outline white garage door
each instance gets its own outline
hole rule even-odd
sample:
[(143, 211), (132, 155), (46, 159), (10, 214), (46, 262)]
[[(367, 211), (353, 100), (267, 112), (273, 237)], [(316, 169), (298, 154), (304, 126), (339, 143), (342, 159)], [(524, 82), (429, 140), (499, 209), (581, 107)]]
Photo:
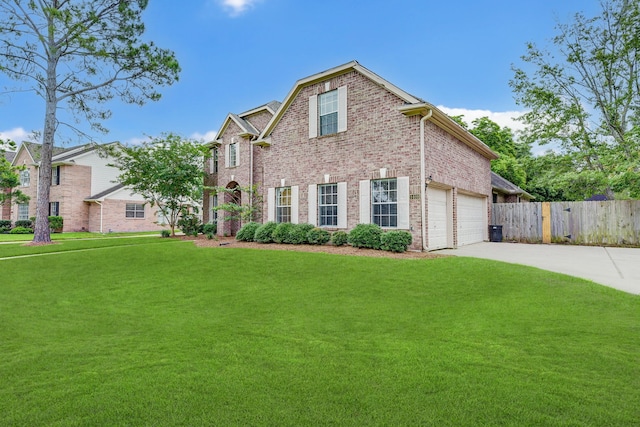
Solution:
[(447, 191), (433, 188), (427, 188), (428, 208), (428, 249), (432, 250), (446, 248), (448, 243), (447, 216)]
[(457, 229), (458, 241), (458, 246), (466, 245), (483, 241), (487, 232), (487, 219), (486, 198), (459, 194), (457, 206), (457, 219), (458, 225)]

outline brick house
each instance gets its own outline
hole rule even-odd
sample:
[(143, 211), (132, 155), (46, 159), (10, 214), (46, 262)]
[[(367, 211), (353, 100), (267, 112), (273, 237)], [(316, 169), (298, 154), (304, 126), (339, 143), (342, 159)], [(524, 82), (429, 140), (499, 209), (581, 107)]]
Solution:
[[(349, 231), (359, 223), (376, 223), (389, 230), (397, 229), (410, 231), (413, 237), (412, 249), (429, 250), (458, 246), (487, 240), (491, 203), (490, 161), (498, 157), (487, 146), (432, 105), (411, 95), (354, 61), (297, 81), (282, 103), (273, 102), (241, 114), (228, 114), (211, 146), (221, 161), (213, 160), (207, 165), (209, 184), (229, 187), (258, 185), (262, 199), (261, 221), (308, 223), (329, 229)], [(241, 225), (236, 221), (228, 221), (218, 216), (218, 234), (233, 235)], [(215, 219), (210, 207), (218, 202), (213, 195), (205, 193), (205, 220)]]
[(491, 171), (491, 181), (493, 197), (493, 203), (529, 203), (534, 197), (523, 189), (499, 175)]
[[(156, 224), (156, 209), (152, 209), (140, 195), (135, 194), (115, 182), (119, 173), (118, 169), (108, 165), (110, 161), (99, 145), (91, 143), (75, 147), (65, 148), (55, 147), (53, 151), (49, 214), (62, 216), (64, 220), (63, 231), (118, 232), (145, 231), (160, 230), (160, 226)], [(11, 217), (13, 221), (35, 217), (36, 213), (37, 187), (41, 145), (30, 142), (23, 142), (18, 149), (13, 160), (13, 165), (25, 165), (26, 169), (20, 173), (21, 190), (30, 197), (29, 203), (14, 206)]]

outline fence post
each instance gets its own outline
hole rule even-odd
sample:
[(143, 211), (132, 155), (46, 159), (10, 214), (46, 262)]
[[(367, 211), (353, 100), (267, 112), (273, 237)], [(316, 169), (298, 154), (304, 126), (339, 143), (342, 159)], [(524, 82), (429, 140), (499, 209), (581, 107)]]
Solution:
[(551, 243), (551, 202), (542, 202), (542, 243)]

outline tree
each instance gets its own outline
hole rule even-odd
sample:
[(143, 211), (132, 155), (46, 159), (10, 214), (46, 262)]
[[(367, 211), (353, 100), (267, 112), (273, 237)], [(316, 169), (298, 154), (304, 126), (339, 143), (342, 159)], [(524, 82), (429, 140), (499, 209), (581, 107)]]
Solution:
[(530, 110), (519, 118), (527, 125), (524, 135), (526, 142), (544, 144), (555, 143), (571, 161), (573, 178), (593, 186), (590, 191), (606, 193), (612, 197), (614, 189), (625, 194), (640, 196), (639, 180), (640, 168), (640, 24), (640, 4), (635, 0), (603, 0), (601, 14), (590, 19), (578, 12), (571, 24), (557, 25), (558, 35), (553, 39), (554, 51), (541, 49), (531, 42), (527, 46), (527, 54), (521, 58), (531, 69), (513, 67), (515, 77), (509, 82), (515, 93), (517, 103)]
[(182, 138), (174, 134), (168, 133), (137, 146), (125, 146), (111, 147), (109, 153), (114, 159), (112, 166), (119, 168), (122, 172), (118, 177), (118, 181), (141, 195), (153, 206), (158, 206), (159, 211), (166, 217), (173, 236), (180, 216), (184, 213), (198, 200), (202, 200), (204, 177), (203, 159), (209, 155), (209, 150), (203, 145), (191, 140)]
[[(256, 220), (261, 211), (262, 203), (262, 198), (259, 193), (257, 184), (252, 186), (229, 188), (221, 186), (211, 188), (215, 194), (227, 196), (222, 199), (230, 201), (224, 202), (213, 208), (216, 211), (225, 211), (224, 221), (234, 221), (251, 222)], [(236, 193), (245, 193), (248, 197), (249, 203), (242, 204), (237, 202)]]
[(6, 204), (10, 205), (13, 203), (26, 203), (29, 199), (29, 197), (16, 188), (20, 185), (20, 181), (18, 173), (20, 169), (11, 165), (11, 163), (5, 158), (5, 149), (15, 148), (15, 143), (12, 141), (4, 141), (0, 138), (0, 206)]
[(149, 0), (0, 0), (0, 70), (11, 78), (24, 84), (23, 90), (31, 90), (43, 99), (45, 108), (41, 158), (39, 170), (37, 209), (34, 242), (50, 242), (50, 232), (47, 219), (48, 213), (52, 151), (59, 124), (57, 116), (58, 109), (65, 108), (78, 118), (83, 117), (94, 130), (107, 132), (100, 122), (110, 117), (110, 111), (101, 107), (103, 103), (117, 96), (126, 102), (142, 105), (148, 100), (158, 100), (161, 96), (154, 88), (159, 85), (168, 85), (177, 80), (180, 68), (173, 53), (140, 40), (145, 29), (140, 17)]

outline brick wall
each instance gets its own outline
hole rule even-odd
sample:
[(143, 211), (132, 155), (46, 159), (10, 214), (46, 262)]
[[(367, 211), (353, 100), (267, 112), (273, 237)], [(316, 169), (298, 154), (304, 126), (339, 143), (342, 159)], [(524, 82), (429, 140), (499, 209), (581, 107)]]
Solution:
[[(398, 109), (406, 102), (357, 72), (352, 71), (300, 89), (271, 134), (271, 147), (254, 147), (254, 182), (259, 183), (262, 197), (262, 220), (266, 220), (268, 188), (280, 187), (283, 179), (287, 186), (299, 186), (299, 222), (308, 222), (308, 185), (324, 183), (324, 175), (331, 175), (331, 182), (347, 182), (347, 231), (358, 225), (360, 204), (359, 185), (360, 180), (379, 178), (381, 168), (387, 169), (387, 177), (409, 177), (410, 191), (410, 231), (414, 237), (412, 248), (419, 249), (421, 245), (421, 211), (420, 188), (425, 184), (420, 181), (420, 116), (404, 116)], [(428, 120), (425, 127), (426, 149), (426, 173), (439, 185), (452, 190), (454, 210), (458, 192), (486, 196), (491, 196), (490, 161)], [(309, 138), (309, 97), (343, 86), (347, 86), (347, 131), (331, 135)], [(221, 161), (218, 176), (218, 185), (226, 185), (232, 181), (244, 186), (249, 184), (249, 171), (250, 141), (239, 137), (240, 129), (233, 122), (219, 138), (224, 142), (220, 150), (222, 160), (224, 156), (224, 145), (230, 142), (232, 137), (241, 144), (241, 162), (239, 167), (226, 169)], [(219, 235), (228, 232), (224, 226), (218, 228)]]
[(64, 222), (63, 232), (68, 232), (85, 231), (89, 230), (89, 205), (83, 200), (91, 195), (91, 167), (79, 165), (62, 165), (60, 168), (60, 185), (52, 185), (50, 189), (50, 202), (59, 202), (60, 214), (63, 218)]
[[(123, 200), (110, 200), (108, 199), (102, 202), (102, 230), (104, 233), (113, 232), (134, 232), (162, 230), (169, 228), (160, 226), (154, 223), (157, 219), (156, 214), (157, 209), (146, 204), (144, 209), (145, 213), (145, 218), (126, 218), (125, 213), (127, 203), (132, 203), (131, 201)], [(96, 203), (87, 204), (89, 213), (88, 229), (92, 232), (100, 232), (101, 206)], [(143, 202), (134, 202), (138, 204)]]
[[(20, 186), (17, 188), (30, 197), (29, 204), (29, 217), (35, 217), (36, 213), (36, 208), (38, 173), (38, 169), (33, 165), (33, 161), (25, 148), (19, 150), (17, 156), (14, 160), (14, 165), (19, 166), (25, 165), (30, 173), (30, 185), (27, 187)], [(12, 208), (11, 220), (14, 222), (18, 219), (18, 207), (14, 204)]]

